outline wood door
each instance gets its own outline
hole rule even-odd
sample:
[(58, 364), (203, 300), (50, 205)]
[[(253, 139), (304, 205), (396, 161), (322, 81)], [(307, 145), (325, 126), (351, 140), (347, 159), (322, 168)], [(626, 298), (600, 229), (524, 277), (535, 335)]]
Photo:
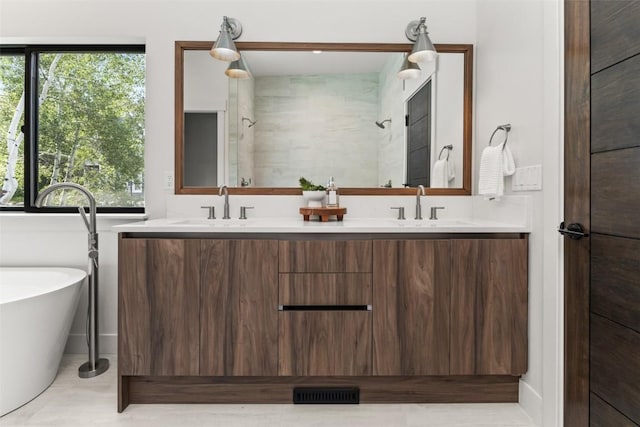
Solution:
[(565, 1), (565, 222), (582, 224), (590, 236), (579, 240), (565, 239), (565, 426), (581, 426), (640, 425), (640, 275), (640, 227), (637, 221), (637, 213), (640, 209), (640, 57), (640, 1), (594, 1)]
[(393, 241), (373, 241), (373, 375), (449, 375), (449, 315), (450, 283), (450, 242), (446, 240), (393, 240)]
[(421, 88), (408, 100), (406, 124), (407, 128), (407, 148), (406, 152), (407, 158), (407, 176), (406, 185), (413, 187), (423, 185), (428, 188), (430, 184), (431, 144), (431, 122), (432, 118), (431, 109), (431, 80), (430, 80)]
[(451, 374), (460, 375), (523, 375), (527, 369), (528, 340), (527, 329), (528, 318), (527, 313), (528, 277), (527, 264), (528, 256), (527, 239), (471, 239), (452, 240), (451, 253), (452, 260), (451, 297)]
[(200, 290), (199, 245), (198, 241), (174, 239), (119, 239), (119, 291), (118, 366), (120, 375), (149, 375), (154, 376), (199, 375), (199, 315), (198, 311)]
[(273, 240), (202, 240), (202, 295), (200, 308), (201, 322), (200, 341), (201, 345), (200, 360), (200, 374), (211, 376), (277, 376), (277, 346), (278, 242)]

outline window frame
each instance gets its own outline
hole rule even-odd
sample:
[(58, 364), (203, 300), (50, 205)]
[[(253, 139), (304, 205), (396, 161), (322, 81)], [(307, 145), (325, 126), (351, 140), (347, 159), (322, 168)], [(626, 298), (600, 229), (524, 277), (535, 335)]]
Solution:
[[(68, 45), (50, 44), (30, 44), (28, 45), (0, 45), (0, 54), (23, 54), (25, 59), (25, 100), (23, 126), (24, 140), (23, 144), (24, 162), (24, 195), (23, 206), (0, 206), (0, 212), (7, 211), (21, 211), (31, 213), (77, 213), (77, 207), (59, 207), (47, 206), (39, 207), (35, 206), (35, 200), (37, 196), (38, 158), (38, 66), (39, 53), (90, 53), (99, 52), (122, 53), (135, 53), (146, 54), (146, 48), (144, 44), (75, 44)], [(97, 213), (134, 214), (145, 213), (145, 207), (105, 207), (97, 206)]]

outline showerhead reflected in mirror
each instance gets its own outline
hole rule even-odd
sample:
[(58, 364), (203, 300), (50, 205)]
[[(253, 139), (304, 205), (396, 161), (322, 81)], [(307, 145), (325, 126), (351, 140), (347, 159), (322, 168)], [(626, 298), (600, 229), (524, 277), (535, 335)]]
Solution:
[(249, 123), (247, 127), (249, 128), (253, 127), (256, 123), (256, 121), (249, 119), (251, 118), (246, 117), (242, 117), (242, 119), (243, 125), (245, 121)]
[(387, 119), (380, 122), (376, 121), (375, 123), (379, 128), (384, 129), (385, 129), (385, 127), (384, 123), (393, 121), (391, 119)]

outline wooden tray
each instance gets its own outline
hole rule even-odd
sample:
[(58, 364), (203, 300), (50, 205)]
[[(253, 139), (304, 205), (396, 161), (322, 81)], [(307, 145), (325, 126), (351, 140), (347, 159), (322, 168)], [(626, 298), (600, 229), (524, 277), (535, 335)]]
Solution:
[(304, 221), (310, 221), (310, 216), (315, 215), (319, 216), (319, 220), (322, 222), (328, 222), (330, 216), (335, 215), (338, 221), (342, 221), (344, 215), (347, 211), (347, 209), (343, 207), (301, 207), (299, 211), (303, 216)]

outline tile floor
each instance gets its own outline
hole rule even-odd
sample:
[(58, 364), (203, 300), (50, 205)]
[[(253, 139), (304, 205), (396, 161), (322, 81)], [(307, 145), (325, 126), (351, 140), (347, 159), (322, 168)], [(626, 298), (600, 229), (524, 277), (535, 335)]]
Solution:
[(80, 379), (77, 375), (77, 367), (87, 359), (85, 355), (65, 355), (57, 378), (49, 388), (34, 400), (0, 419), (0, 426), (42, 426), (75, 427), (125, 426), (146, 427), (181, 426), (262, 427), (276, 426), (281, 427), (337, 427), (341, 426), (356, 427), (420, 427), (424, 426), (453, 427), (478, 427), (491, 426), (510, 427), (535, 426), (518, 404), (391, 404), (331, 405), (219, 405), (166, 405), (130, 405), (121, 415), (116, 412), (116, 378), (115, 357), (108, 354), (112, 366), (107, 373), (92, 379)]

